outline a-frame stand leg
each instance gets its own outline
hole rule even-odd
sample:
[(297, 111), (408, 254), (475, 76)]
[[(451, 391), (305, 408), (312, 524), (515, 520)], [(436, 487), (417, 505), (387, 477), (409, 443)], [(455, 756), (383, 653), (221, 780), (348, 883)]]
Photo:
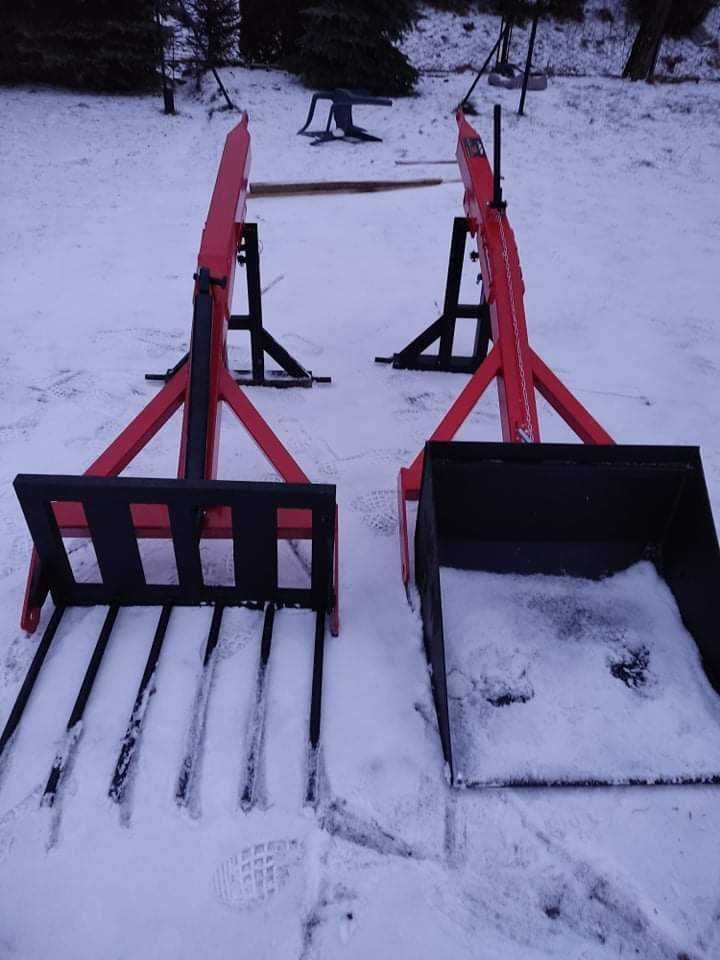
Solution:
[[(486, 357), (490, 340), (490, 325), (489, 310), (483, 294), (478, 305), (460, 303), (460, 291), (468, 226), (465, 217), (456, 217), (453, 224), (443, 309), (441, 316), (431, 324), (399, 352), (390, 357), (375, 357), (377, 363), (391, 363), (395, 369), (428, 370), (471, 374), (475, 372)], [(476, 331), (472, 355), (468, 356), (453, 355), (457, 319), (468, 319), (476, 321)], [(423, 353), (437, 341), (439, 352), (429, 354)]]

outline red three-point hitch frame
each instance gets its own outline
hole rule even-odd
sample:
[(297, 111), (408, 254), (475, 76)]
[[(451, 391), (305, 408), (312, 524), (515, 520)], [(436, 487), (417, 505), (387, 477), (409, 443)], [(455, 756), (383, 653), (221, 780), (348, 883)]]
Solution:
[[(535, 395), (536, 389), (584, 443), (613, 444), (610, 436), (553, 373), (529, 344), (523, 300), (524, 286), (516, 242), (499, 190), (499, 148), (496, 153), (496, 179), (493, 174), (481, 137), (467, 121), (461, 109), (457, 111), (458, 132), (457, 157), (465, 189), (464, 206), (469, 231), (476, 240), (478, 256), (491, 325), (492, 348), (430, 437), (434, 441), (452, 440), (492, 381), (496, 379), (503, 442), (540, 442), (540, 435)], [(403, 583), (407, 586), (410, 577), (407, 502), (419, 499), (424, 454), (421, 450), (410, 466), (399, 471), (398, 498)], [(499, 111), (496, 107), (495, 138), (499, 147)]]
[[(250, 161), (250, 139), (247, 113), (227, 137), (198, 253), (195, 294), (208, 293), (212, 297), (210, 355), (197, 360), (206, 364), (209, 375), (202, 370), (193, 384), (193, 347), (191, 343), (190, 359), (183, 363), (165, 385), (85, 472), (88, 477), (117, 477), (178, 410), (184, 408), (177, 477), (209, 480), (216, 479), (220, 430), (220, 411), (222, 402), (233, 411), (283, 480), (291, 484), (309, 484), (307, 476), (235, 381), (227, 364), (227, 339), (236, 264), (244, 226)], [(39, 564), (37, 552), (33, 552), (21, 620), (22, 627), (29, 632), (35, 631), (48, 590)], [(130, 509), (137, 538), (172, 537), (166, 506), (133, 503)], [(57, 502), (52, 505), (56, 524), (62, 537), (90, 537), (90, 532), (84, 510), (80, 503)], [(277, 539), (312, 539), (312, 521), (308, 509), (279, 509)], [(200, 533), (201, 538), (233, 538), (231, 511), (227, 507), (211, 506), (204, 511)], [(333, 634), (338, 632), (338, 553), (336, 516), (333, 578), (335, 605), (330, 617)], [(193, 446), (201, 451), (194, 469), (189, 469), (188, 452), (193, 434), (201, 440)], [(202, 401), (191, 397), (192, 391), (202, 389)]]

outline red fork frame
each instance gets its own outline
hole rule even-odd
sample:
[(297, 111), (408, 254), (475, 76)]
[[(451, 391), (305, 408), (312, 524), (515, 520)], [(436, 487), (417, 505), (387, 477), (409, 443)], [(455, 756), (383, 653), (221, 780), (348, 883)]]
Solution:
[[(247, 112), (227, 136), (203, 232), (197, 263), (197, 276), (204, 267), (216, 282), (211, 285), (212, 305), (212, 333), (208, 419), (205, 459), (205, 478), (216, 478), (220, 428), (220, 407), (223, 402), (232, 410), (285, 482), (309, 483), (307, 476), (232, 377), (227, 366), (227, 339), (236, 262), (246, 215), (246, 202), (251, 153)], [(182, 407), (183, 417), (177, 476), (184, 477), (189, 415), (189, 378), (187, 361), (86, 471), (86, 475), (102, 477), (116, 476), (124, 470), (170, 418)], [(37, 555), (33, 549), (21, 619), (21, 628), (31, 633), (36, 629), (47, 590), (41, 586)], [(138, 537), (171, 537), (165, 508), (147, 505), (132, 509)], [(90, 537), (89, 529), (81, 505), (63, 503), (55, 505), (54, 512), (61, 534), (66, 537)], [(311, 520), (303, 510), (282, 510), (279, 517), (278, 539), (302, 539), (312, 537)], [(226, 508), (207, 511), (200, 536), (219, 538), (232, 537), (231, 518)], [(336, 517), (334, 580), (335, 606), (331, 614), (331, 631), (335, 636), (339, 630), (339, 572)]]
[[(458, 132), (457, 157), (464, 185), (464, 207), (470, 233), (476, 240), (486, 299), (489, 307), (493, 346), (431, 436), (430, 440), (451, 441), (492, 381), (497, 381), (502, 437), (505, 442), (540, 442), (540, 434), (535, 395), (536, 389), (584, 443), (613, 444), (613, 439), (572, 394), (529, 345), (523, 298), (524, 286), (516, 242), (504, 207), (493, 207), (493, 174), (480, 136), (468, 122), (462, 110), (457, 111)], [(420, 451), (410, 466), (400, 470), (398, 480), (398, 503), (402, 578), (406, 588), (410, 578), (410, 565), (407, 502), (419, 499), (424, 453)]]

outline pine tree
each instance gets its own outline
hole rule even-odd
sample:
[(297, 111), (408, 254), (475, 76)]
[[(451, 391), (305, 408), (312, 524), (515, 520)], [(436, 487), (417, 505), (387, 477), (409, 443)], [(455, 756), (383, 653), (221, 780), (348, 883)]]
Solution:
[(0, 82), (42, 82), (77, 88), (118, 92), (148, 90), (157, 87), (159, 54), (153, 0), (63, 0), (62, 4), (50, 0), (6, 0), (0, 42)]
[(301, 10), (309, 5), (309, 0), (240, 0), (240, 51), (250, 61), (266, 63), (277, 63), (296, 53), (298, 40), (304, 25)]
[(308, 86), (323, 88), (343, 87), (363, 89), (376, 94), (398, 95), (412, 92), (418, 73), (395, 44), (414, 21), (415, 5), (411, 0), (324, 0), (309, 7), (304, 11), (305, 25), (299, 40), (297, 53), (289, 64)]
[(237, 0), (192, 0), (187, 6), (193, 23), (192, 35), (190, 41), (194, 56), (204, 65), (215, 67), (235, 58), (238, 52), (239, 8)]

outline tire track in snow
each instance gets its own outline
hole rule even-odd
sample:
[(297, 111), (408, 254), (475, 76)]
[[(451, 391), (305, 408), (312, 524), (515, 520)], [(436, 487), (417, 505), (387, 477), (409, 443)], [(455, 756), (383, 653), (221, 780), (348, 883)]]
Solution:
[(506, 800), (515, 809), (522, 825), (558, 862), (568, 868), (571, 884), (567, 882), (567, 875), (561, 882), (548, 885), (543, 909), (547, 917), (554, 921), (562, 920), (575, 932), (595, 937), (601, 944), (610, 946), (613, 940), (621, 944), (634, 944), (642, 956), (659, 960), (690, 960), (691, 955), (669, 935), (628, 890), (600, 871), (584, 858), (578, 858), (565, 846), (552, 838), (528, 816), (520, 800), (509, 793)]

